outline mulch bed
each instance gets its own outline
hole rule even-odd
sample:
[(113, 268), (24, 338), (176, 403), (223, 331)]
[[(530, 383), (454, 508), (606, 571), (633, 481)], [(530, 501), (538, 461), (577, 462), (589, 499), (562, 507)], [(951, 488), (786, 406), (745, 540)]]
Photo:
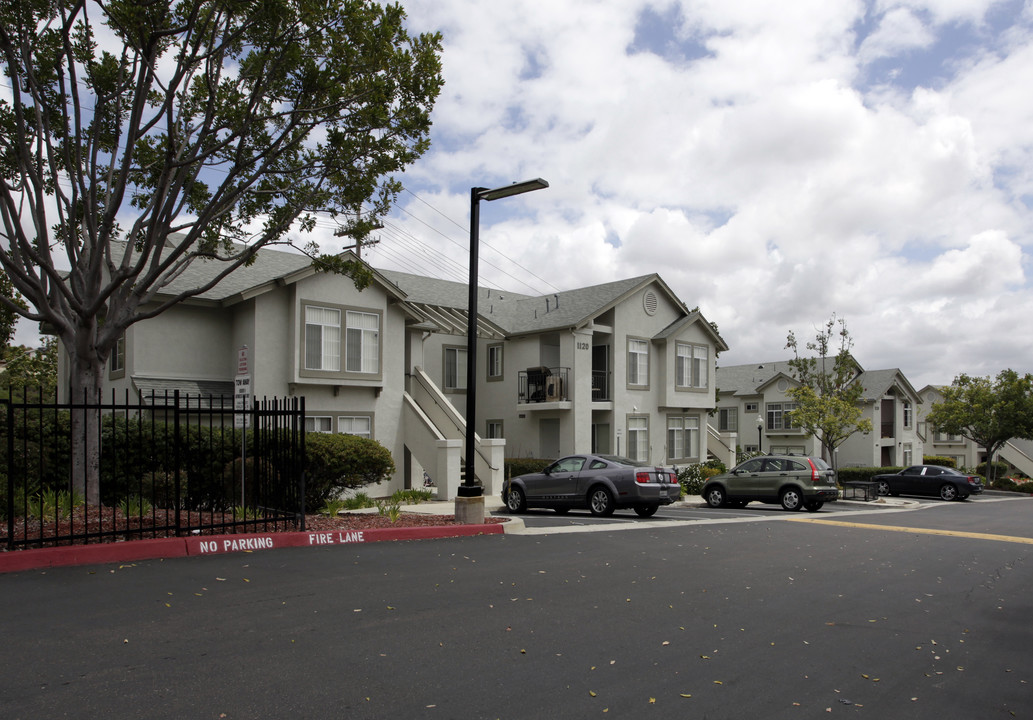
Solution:
[[(41, 523), (36, 519), (16, 518), (14, 525), (14, 537), (17, 547), (46, 547), (118, 542), (137, 539), (169, 538), (176, 537), (174, 511), (157, 509), (142, 517), (126, 517), (119, 509), (108, 507), (90, 507), (88, 513), (81, 507), (75, 509), (71, 517), (65, 517), (57, 521), (49, 519)], [(388, 516), (374, 513), (347, 513), (332, 517), (324, 515), (306, 515), (305, 530), (314, 532), (351, 531), (386, 528), (434, 527), (456, 525), (455, 516), (414, 513), (401, 513), (393, 523)], [(211, 535), (298, 532), (300, 527), (288, 522), (250, 524), (246, 526), (205, 528), (215, 522), (222, 522), (222, 513), (180, 511), (180, 521), (185, 529), (179, 534)], [(8, 540), (8, 525), (4, 521), (0, 526), (0, 551), (5, 550)], [(506, 518), (486, 516), (485, 524), (505, 523)], [(96, 534), (102, 532), (107, 534), (88, 538), (69, 538), (70, 535)], [(232, 515), (226, 514), (226, 521), (232, 521)]]

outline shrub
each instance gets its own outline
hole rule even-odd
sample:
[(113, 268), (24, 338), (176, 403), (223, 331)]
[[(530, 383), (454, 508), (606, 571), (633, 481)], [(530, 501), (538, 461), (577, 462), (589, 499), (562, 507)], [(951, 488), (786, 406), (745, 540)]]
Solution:
[(359, 487), (389, 478), (395, 471), (394, 462), (389, 451), (377, 441), (349, 434), (308, 433), (306, 437), (306, 507), (321, 508), (329, 499), (337, 497), (346, 489)]
[(402, 504), (418, 504), (422, 502), (431, 500), (434, 497), (432, 491), (421, 489), (406, 489), (395, 491), (391, 498), (391, 502)]
[(677, 475), (684, 494), (691, 495), (698, 495), (702, 492), (702, 488), (709, 478), (726, 472), (725, 465), (718, 460), (709, 460), (704, 463), (691, 465), (681, 469)]
[[(1005, 463), (1001, 462), (995, 462), (993, 465), (995, 472), (995, 477), (1000, 478), (1005, 477), (1008, 473), (1009, 466)], [(984, 478), (988, 477), (988, 463), (984, 462), (977, 465), (976, 473), (984, 477)]]
[(956, 460), (952, 457), (927, 455), (923, 457), (923, 464), (928, 465), (933, 465), (956, 468)]
[(845, 482), (854, 482), (871, 481), (874, 476), (881, 474), (897, 473), (904, 468), (898, 466), (892, 467), (851, 467), (839, 468), (837, 472), (837, 481), (841, 485)]
[(546, 467), (554, 461), (549, 459), (521, 458), (506, 458), (504, 465), (504, 477), (515, 477), (526, 474), (542, 472)]

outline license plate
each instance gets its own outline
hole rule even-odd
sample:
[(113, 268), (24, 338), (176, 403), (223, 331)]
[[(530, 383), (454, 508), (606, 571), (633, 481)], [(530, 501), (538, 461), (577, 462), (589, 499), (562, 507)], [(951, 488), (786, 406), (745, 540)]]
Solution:
[(659, 496), (663, 498), (667, 497), (668, 496), (668, 492), (667, 488), (661, 488), (659, 492)]

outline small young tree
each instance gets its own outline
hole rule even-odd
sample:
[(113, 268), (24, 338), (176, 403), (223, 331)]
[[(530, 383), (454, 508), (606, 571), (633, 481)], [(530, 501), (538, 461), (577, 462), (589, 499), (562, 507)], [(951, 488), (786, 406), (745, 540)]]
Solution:
[(995, 377), (973, 377), (963, 374), (956, 377), (951, 385), (940, 389), (944, 400), (933, 403), (926, 420), (930, 426), (943, 433), (962, 436), (985, 448), (987, 456), (988, 484), (996, 480), (995, 454), (1012, 438), (1033, 439), (1033, 375), (1020, 376), (1014, 370), (1005, 369)]
[(793, 375), (799, 384), (790, 388), (787, 393), (798, 405), (789, 414), (794, 425), (805, 430), (819, 441), (834, 470), (838, 470), (835, 450), (856, 432), (870, 433), (873, 428), (871, 420), (863, 417), (862, 395), (864, 387), (857, 381), (858, 367), (850, 352), (853, 343), (844, 321), (833, 315), (816, 334), (814, 341), (806, 343), (805, 348), (811, 355), (800, 357), (798, 342), (792, 330), (788, 335), (786, 347), (793, 349), (794, 357), (789, 363)]

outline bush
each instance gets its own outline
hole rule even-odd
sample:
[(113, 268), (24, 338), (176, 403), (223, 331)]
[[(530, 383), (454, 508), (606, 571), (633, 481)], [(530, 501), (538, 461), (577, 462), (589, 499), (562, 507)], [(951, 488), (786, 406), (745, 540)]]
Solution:
[(840, 468), (837, 472), (837, 481), (841, 485), (845, 482), (862, 482), (871, 481), (874, 476), (881, 474), (897, 473), (904, 468), (897, 466), (891, 466), (889, 467), (852, 467)]
[(506, 458), (504, 465), (504, 477), (515, 477), (526, 474), (543, 472), (542, 471), (555, 460), (528, 458)]
[[(995, 473), (995, 478), (1004, 478), (1008, 473), (1009, 467), (1006, 463), (1000, 462), (996, 462), (992, 464), (996, 472)], [(984, 462), (977, 465), (976, 473), (984, 477), (984, 478), (988, 477), (988, 463)]]
[(956, 463), (955, 459), (951, 457), (925, 455), (927, 456), (923, 456), (923, 464), (928, 465), (933, 465), (954, 468), (956, 468)]
[(322, 508), (327, 501), (340, 495), (343, 490), (358, 487), (388, 479), (395, 471), (394, 462), (389, 451), (377, 441), (353, 435), (321, 433), (306, 434), (306, 451), (307, 457), (305, 502), (307, 508)]
[(726, 466), (718, 460), (709, 460), (704, 463), (691, 465), (681, 469), (677, 475), (684, 494), (691, 495), (700, 495), (703, 487), (709, 478), (726, 472)]

